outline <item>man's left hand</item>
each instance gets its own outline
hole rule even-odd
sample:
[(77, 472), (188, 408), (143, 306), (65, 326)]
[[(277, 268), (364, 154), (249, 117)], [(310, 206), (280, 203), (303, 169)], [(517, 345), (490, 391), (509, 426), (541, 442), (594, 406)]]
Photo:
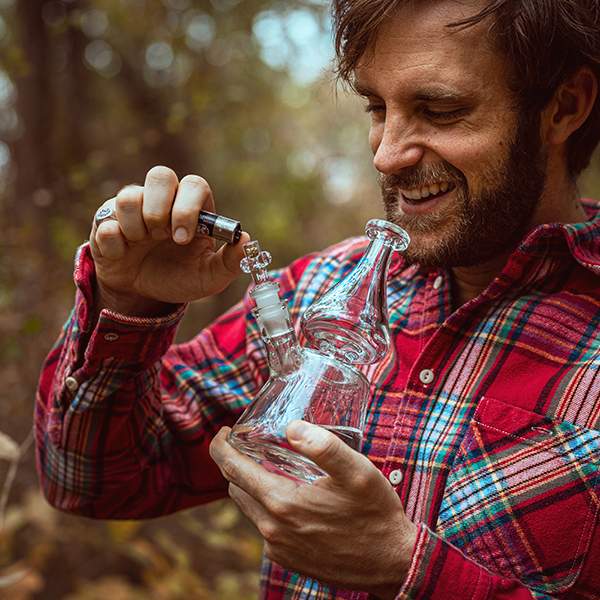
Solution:
[(211, 444), (211, 454), (230, 484), (228, 492), (243, 512), (257, 527), (264, 538), (266, 555), (285, 569), (343, 588), (367, 591), (382, 599), (395, 598), (407, 573), (417, 535), (417, 528), (406, 516), (399, 498), (389, 482), (367, 458), (345, 445), (338, 437), (322, 428), (300, 421), (293, 421), (287, 428), (287, 438), (294, 449), (314, 462), (329, 474), (308, 485), (271, 473), (226, 443), (230, 428), (222, 428)]

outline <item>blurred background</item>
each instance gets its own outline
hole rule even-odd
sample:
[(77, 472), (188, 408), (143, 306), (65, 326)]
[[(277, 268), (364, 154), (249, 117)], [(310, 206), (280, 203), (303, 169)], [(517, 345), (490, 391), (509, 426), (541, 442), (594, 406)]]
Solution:
[[(237, 219), (272, 255), (275, 268), (351, 235), (362, 234), (367, 219), (382, 215), (376, 178), (367, 142), (368, 119), (360, 102), (335, 86), (331, 71), (332, 45), (327, 1), (309, 0), (0, 0), (0, 598), (14, 600), (240, 600), (256, 598), (262, 549), (260, 536), (229, 500), (149, 522), (101, 522), (64, 515), (49, 507), (39, 492), (30, 433), (35, 390), (41, 364), (71, 309), (74, 293), (72, 262), (76, 247), (86, 240), (95, 209), (124, 185), (143, 182), (147, 170), (158, 163), (171, 167), (178, 175), (201, 174), (211, 183), (219, 213)], [(241, 296), (249, 282), (243, 277), (218, 297), (192, 304), (177, 334), (180, 341), (187, 340)], [(600, 198), (600, 169), (596, 156), (581, 182), (582, 194)]]
[[(237, 219), (273, 256), (273, 266), (282, 266), (299, 256), (363, 231), (367, 218), (381, 215), (379, 193), (365, 135), (368, 120), (359, 102), (334, 87), (330, 70), (331, 46), (328, 5), (318, 0), (0, 0), (0, 433), (0, 598), (15, 600), (180, 600), (256, 598), (262, 550), (261, 538), (230, 500), (151, 522), (100, 522), (64, 515), (49, 507), (39, 492), (30, 432), (36, 384), (41, 364), (69, 313), (73, 303), (72, 263), (76, 247), (86, 240), (95, 209), (127, 183), (143, 183), (147, 170), (158, 163), (171, 167), (178, 175), (201, 174), (211, 183), (219, 213)], [(222, 295), (191, 305), (177, 335), (186, 341), (242, 295), (250, 280), (243, 276)]]

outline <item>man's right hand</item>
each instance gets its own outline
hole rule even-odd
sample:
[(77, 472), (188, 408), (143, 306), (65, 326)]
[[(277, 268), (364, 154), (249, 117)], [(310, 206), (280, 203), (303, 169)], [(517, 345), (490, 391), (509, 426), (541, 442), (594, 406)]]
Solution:
[(96, 268), (98, 309), (107, 308), (132, 316), (157, 316), (166, 312), (169, 304), (189, 302), (220, 292), (241, 273), (239, 264), (244, 255), (242, 245), (250, 240), (245, 232), (237, 244), (225, 244), (215, 253), (215, 239), (196, 233), (199, 210), (215, 211), (213, 197), (207, 182), (199, 176), (188, 175), (180, 181), (172, 170), (159, 166), (148, 171), (144, 186), (128, 186), (104, 205), (114, 208), (114, 217), (93, 225), (90, 240), (91, 249)]

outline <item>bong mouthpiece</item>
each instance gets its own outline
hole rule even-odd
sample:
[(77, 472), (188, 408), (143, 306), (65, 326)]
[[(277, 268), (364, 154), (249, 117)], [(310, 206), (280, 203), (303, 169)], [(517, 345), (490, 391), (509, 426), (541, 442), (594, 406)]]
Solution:
[(256, 286), (270, 281), (267, 270), (267, 266), (270, 264), (272, 259), (270, 253), (266, 251), (261, 251), (258, 241), (252, 241), (243, 245), (243, 250), (246, 258), (241, 259), (240, 266), (245, 273), (250, 273)]
[(243, 249), (246, 258), (251, 259), (257, 258), (261, 252), (259, 243), (256, 241), (252, 241), (244, 244)]

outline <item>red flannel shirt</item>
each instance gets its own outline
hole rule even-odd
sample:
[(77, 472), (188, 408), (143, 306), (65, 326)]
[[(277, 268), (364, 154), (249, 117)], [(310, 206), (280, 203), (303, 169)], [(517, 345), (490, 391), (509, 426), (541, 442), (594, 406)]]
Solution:
[[(450, 276), (446, 270), (403, 266), (397, 259), (389, 270), (388, 291), (392, 348), (382, 363), (364, 370), (373, 385), (362, 451), (386, 476), (398, 469), (404, 474), (399, 492), (409, 518), (419, 525), (419, 537), (399, 599), (465, 600), (541, 598), (600, 598), (600, 327), (600, 223), (594, 220), (580, 225), (545, 224), (528, 235), (492, 284), (479, 296), (452, 312)], [(36, 411), (37, 450), (42, 484), (49, 501), (63, 510), (99, 518), (150, 518), (225, 496), (227, 485), (208, 453), (209, 442), (222, 425), (231, 425), (268, 377), (267, 362), (247, 298), (186, 345), (171, 345), (183, 308), (162, 319), (137, 319), (104, 310), (95, 329), (91, 324), (93, 263), (85, 246), (77, 259), (75, 278), (79, 288), (76, 307), (42, 372)], [(295, 323), (311, 301), (348, 273), (363, 252), (367, 242), (361, 238), (344, 242), (323, 253), (302, 258), (277, 275)], [(298, 578), (265, 559), (261, 596), (269, 600), (283, 599)], [(331, 597), (359, 600), (368, 594), (332, 589)], [(585, 208), (593, 218), (600, 207), (586, 200)]]

